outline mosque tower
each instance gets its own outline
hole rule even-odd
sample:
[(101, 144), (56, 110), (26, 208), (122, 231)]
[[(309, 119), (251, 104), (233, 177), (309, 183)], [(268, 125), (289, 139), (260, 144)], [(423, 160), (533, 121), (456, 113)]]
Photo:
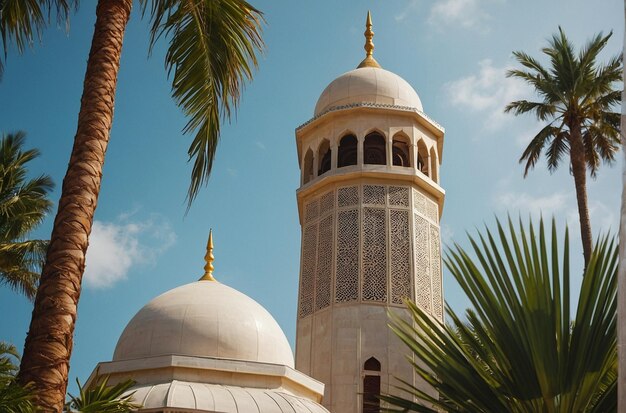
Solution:
[(301, 187), (296, 191), (302, 235), (296, 346), (296, 369), (326, 384), (323, 403), (332, 413), (358, 413), (379, 410), (368, 406), (378, 393), (394, 393), (395, 377), (428, 388), (414, 373), (406, 358), (408, 351), (389, 329), (387, 310), (408, 316), (402, 300), (407, 296), (437, 319), (443, 320), (443, 302), (440, 233), (439, 225), (445, 193), (439, 184), (439, 167), (442, 157), (444, 129), (425, 114), (418, 94), (405, 80), (381, 67), (373, 56), (374, 45), (371, 18), (368, 11), (366, 26), (365, 58), (356, 69), (339, 76), (328, 85), (317, 102), (313, 118), (296, 129), (296, 139), (301, 175)]

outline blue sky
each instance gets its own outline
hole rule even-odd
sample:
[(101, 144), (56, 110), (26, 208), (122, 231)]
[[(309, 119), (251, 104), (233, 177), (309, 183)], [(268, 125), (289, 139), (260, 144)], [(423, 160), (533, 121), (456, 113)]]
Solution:
[[(447, 192), (442, 222), (443, 241), (466, 243), (465, 232), (494, 222), (494, 215), (556, 216), (561, 227), (567, 221), (571, 227), (574, 267), (582, 264), (573, 181), (565, 164), (551, 176), (542, 163), (524, 179), (518, 157), (539, 126), (531, 117), (516, 118), (501, 112), (508, 101), (533, 96), (526, 86), (504, 76), (506, 69), (516, 66), (511, 51), (522, 50), (536, 56), (559, 24), (578, 46), (598, 32), (615, 31), (603, 59), (621, 51), (623, 32), (623, 3), (616, 0), (589, 1), (489, 0), (331, 1), (302, 2), (267, 0), (252, 3), (266, 14), (264, 37), (267, 47), (253, 82), (246, 87), (238, 113), (231, 124), (224, 127), (211, 180), (185, 216), (189, 169), (186, 153), (190, 138), (180, 133), (186, 121), (170, 97), (170, 88), (163, 65), (164, 43), (147, 58), (148, 24), (135, 8), (126, 33), (117, 92), (115, 114), (80, 305), (70, 375), (85, 380), (98, 361), (110, 360), (117, 339), (128, 321), (150, 299), (170, 288), (196, 280), (201, 275), (208, 228), (214, 228), (216, 278), (256, 299), (272, 313), (294, 345), (300, 238), (295, 193), (300, 181), (293, 130), (311, 117), (317, 98), (328, 83), (361, 62), (366, 10), (372, 10), (376, 59), (383, 67), (404, 77), (419, 93), (426, 113), (446, 128), (440, 183)], [(95, 2), (84, 1), (78, 14), (72, 17), (70, 32), (55, 28), (45, 31), (43, 42), (21, 56), (10, 52), (0, 90), (0, 131), (26, 130), (28, 146), (38, 147), (43, 155), (31, 165), (32, 174), (49, 173), (58, 185), (52, 196), (56, 202), (73, 141), (84, 73), (95, 17)], [(589, 180), (589, 202), (594, 233), (618, 228), (621, 164), (601, 168), (596, 180)], [(3, 287), (0, 291), (0, 338), (22, 347), (30, 318), (31, 303)], [(449, 275), (444, 273), (445, 299), (458, 310), (466, 304)], [(34, 236), (49, 237), (53, 214)]]

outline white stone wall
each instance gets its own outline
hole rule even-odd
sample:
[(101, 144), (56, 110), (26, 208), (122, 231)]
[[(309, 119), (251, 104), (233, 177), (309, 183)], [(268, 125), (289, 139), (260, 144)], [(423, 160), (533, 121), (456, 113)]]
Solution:
[(415, 185), (389, 180), (358, 179), (324, 186), (324, 190), (304, 199), (301, 268), (296, 349), (296, 368), (327, 384), (323, 404), (333, 412), (360, 412), (363, 372), (363, 363), (372, 356), (381, 362), (381, 392), (393, 392), (394, 376), (413, 382), (417, 379), (405, 357), (409, 352), (388, 328), (387, 309), (406, 314), (401, 299), (408, 297), (437, 318), (442, 319), (443, 304), (438, 205)]

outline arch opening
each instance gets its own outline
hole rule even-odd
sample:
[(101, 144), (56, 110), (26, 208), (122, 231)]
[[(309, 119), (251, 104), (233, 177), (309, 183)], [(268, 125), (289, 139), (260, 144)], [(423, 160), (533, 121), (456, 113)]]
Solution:
[(307, 183), (313, 179), (313, 153), (311, 149), (308, 149), (305, 156), (304, 160), (303, 175), (303, 184)]
[(381, 367), (381, 363), (375, 358), (371, 356), (364, 364), (364, 370), (365, 372), (363, 380), (363, 400), (362, 413), (376, 413), (380, 412), (380, 400), (379, 398), (381, 390), (381, 379), (380, 375)]
[(354, 135), (350, 134), (345, 136), (341, 139), (340, 144), (338, 150), (338, 167), (343, 167), (357, 164), (357, 139)]
[(417, 169), (425, 175), (430, 177), (428, 159), (429, 157), (427, 148), (423, 141), (424, 140), (419, 140), (417, 146), (418, 153), (417, 160)]
[(386, 142), (384, 137), (380, 134), (375, 132), (369, 134), (365, 137), (364, 146), (364, 164), (385, 165), (386, 163)]
[(411, 162), (409, 144), (408, 138), (401, 136), (397, 135), (393, 137), (392, 148), (392, 166), (412, 167)]
[(435, 147), (432, 147), (430, 152), (431, 168), (431, 178), (434, 182), (438, 183), (439, 182), (438, 173), (438, 161), (437, 154), (435, 150)]
[(324, 139), (320, 145), (318, 149), (318, 160), (319, 164), (318, 171), (318, 176), (320, 176), (331, 169), (331, 151), (330, 144), (328, 140)]

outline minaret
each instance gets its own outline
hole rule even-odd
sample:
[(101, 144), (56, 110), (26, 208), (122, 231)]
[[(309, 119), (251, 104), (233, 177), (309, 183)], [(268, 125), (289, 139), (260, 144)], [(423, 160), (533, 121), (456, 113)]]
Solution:
[(405, 80), (381, 67), (373, 56), (373, 35), (371, 17), (368, 12), (366, 24), (365, 58), (356, 69), (339, 76), (322, 93), (315, 108), (314, 117), (296, 129), (296, 138), (301, 175), (301, 187), (296, 191), (302, 235), (296, 346), (296, 368), (324, 383), (326, 387), (323, 403), (332, 413), (355, 413), (379, 411), (366, 405), (379, 393), (394, 393), (395, 376), (426, 389), (425, 383), (420, 383), (406, 359), (409, 352), (388, 328), (387, 311), (408, 315), (403, 306), (403, 298), (410, 298), (439, 320), (443, 320), (443, 303), (440, 234), (439, 225), (445, 194), (439, 183), (439, 167), (442, 155), (444, 129), (425, 114), (418, 94)]

